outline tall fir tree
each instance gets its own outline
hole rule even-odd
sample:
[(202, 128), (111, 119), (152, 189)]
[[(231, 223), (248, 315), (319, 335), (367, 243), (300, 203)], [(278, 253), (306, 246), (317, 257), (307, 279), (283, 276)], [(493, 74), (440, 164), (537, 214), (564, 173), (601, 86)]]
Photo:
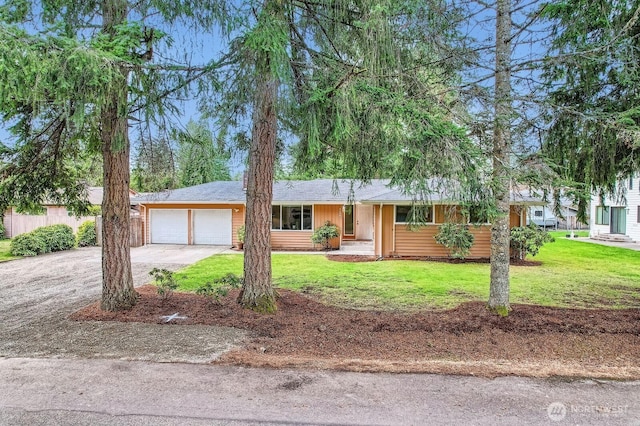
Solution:
[(212, 63), (197, 67), (185, 64), (155, 62), (154, 50), (169, 47), (164, 32), (150, 23), (163, 23), (167, 26), (181, 20), (189, 27), (197, 26), (210, 28), (212, 21), (225, 21), (227, 3), (218, 1), (144, 2), (128, 2), (124, 0), (104, 0), (93, 2), (59, 1), (29, 2), (9, 0), (0, 7), (0, 74), (0, 108), (5, 122), (13, 123), (12, 130), (18, 141), (13, 146), (3, 145), (0, 154), (6, 162), (0, 173), (0, 206), (37, 204), (47, 199), (65, 204), (81, 212), (87, 208), (85, 183), (81, 182), (67, 159), (86, 149), (101, 154), (103, 161), (103, 286), (101, 307), (106, 310), (128, 309), (136, 303), (137, 295), (133, 287), (129, 246), (130, 184), (129, 157), (129, 126), (133, 115), (145, 121), (167, 111), (175, 110), (170, 101), (172, 95), (184, 92), (190, 83), (215, 69)]

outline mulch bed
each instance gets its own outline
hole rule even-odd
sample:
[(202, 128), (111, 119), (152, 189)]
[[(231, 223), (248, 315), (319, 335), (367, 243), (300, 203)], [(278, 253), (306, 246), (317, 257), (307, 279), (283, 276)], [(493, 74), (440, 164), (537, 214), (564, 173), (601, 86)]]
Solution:
[(300, 366), (364, 371), (441, 372), (491, 376), (505, 374), (540, 376), (558, 375), (627, 378), (640, 378), (640, 310), (590, 310), (564, 309), (514, 304), (512, 313), (505, 319), (492, 315), (481, 302), (466, 303), (450, 310), (421, 312), (408, 314), (392, 312), (355, 310), (328, 306), (301, 294), (279, 289), (278, 312), (273, 315), (261, 315), (240, 308), (236, 302), (237, 290), (216, 304), (201, 296), (188, 293), (176, 293), (167, 300), (158, 298), (155, 287), (149, 285), (139, 288), (140, 301), (131, 311), (113, 313), (101, 311), (97, 302), (73, 314), (72, 320), (87, 320), (164, 323), (161, 316), (177, 313), (188, 318), (169, 323), (231, 326), (252, 331), (252, 338), (245, 346), (227, 354), (218, 362), (257, 366), (288, 367)]

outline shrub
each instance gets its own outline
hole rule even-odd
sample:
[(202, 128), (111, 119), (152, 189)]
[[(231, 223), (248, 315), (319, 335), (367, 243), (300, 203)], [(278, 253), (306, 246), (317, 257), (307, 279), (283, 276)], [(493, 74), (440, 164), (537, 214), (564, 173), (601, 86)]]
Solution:
[(520, 260), (524, 260), (529, 253), (533, 257), (538, 253), (540, 248), (546, 243), (555, 241), (553, 237), (545, 230), (533, 224), (529, 226), (519, 227), (512, 228), (510, 232), (510, 238), (511, 256)]
[(35, 256), (46, 252), (46, 241), (39, 235), (34, 234), (30, 232), (18, 235), (11, 240), (10, 247), (10, 251), (13, 256)]
[(148, 274), (154, 277), (155, 284), (157, 288), (157, 294), (164, 300), (168, 299), (172, 295), (174, 290), (178, 288), (178, 284), (173, 276), (173, 272), (166, 269), (153, 268)]
[(97, 240), (95, 225), (94, 221), (89, 220), (83, 223), (79, 226), (76, 238), (76, 242), (78, 247), (96, 246)]
[(317, 244), (321, 244), (326, 250), (331, 250), (331, 245), (330, 240), (333, 238), (339, 237), (339, 234), (337, 226), (333, 225), (327, 220), (324, 225), (316, 229), (313, 233), (311, 238), (313, 243)]
[(238, 239), (240, 243), (244, 243), (245, 241), (246, 230), (245, 225), (243, 225), (238, 228), (237, 233)]
[(47, 247), (45, 252), (54, 252), (68, 250), (75, 247), (75, 238), (73, 230), (70, 226), (63, 224), (58, 224), (54, 225), (37, 228), (33, 232), (34, 234), (39, 235), (44, 239)]
[(102, 209), (100, 205), (90, 205), (88, 209), (88, 215), (93, 216), (100, 216), (102, 213)]
[(31, 232), (19, 235), (13, 239), (10, 245), (10, 250), (13, 256), (33, 256), (45, 253), (61, 251), (70, 249), (75, 246), (75, 238), (71, 227), (63, 224), (54, 225), (37, 228)]
[(0, 240), (5, 239), (5, 228), (3, 223), (3, 219), (1, 215), (0, 218)]
[(242, 286), (244, 279), (235, 275), (235, 274), (230, 273), (222, 277), (213, 281), (213, 283), (209, 282), (202, 285), (196, 290), (196, 294), (204, 296), (210, 299), (213, 304), (218, 304), (221, 297), (226, 297), (230, 289), (235, 288), (239, 288)]
[(469, 230), (467, 225), (452, 223), (444, 223), (438, 228), (438, 232), (434, 237), (437, 243), (443, 245), (449, 253), (449, 256), (455, 258), (463, 259), (468, 256), (471, 248), (474, 242), (474, 236)]

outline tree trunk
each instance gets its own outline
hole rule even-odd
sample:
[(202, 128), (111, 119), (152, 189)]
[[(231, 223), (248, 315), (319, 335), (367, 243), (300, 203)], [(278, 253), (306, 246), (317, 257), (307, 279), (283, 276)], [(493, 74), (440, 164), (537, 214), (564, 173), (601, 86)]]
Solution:
[(510, 0), (497, 0), (496, 32), (496, 66), (495, 89), (495, 113), (493, 159), (493, 192), (498, 213), (493, 222), (491, 233), (491, 264), (490, 295), (488, 305), (491, 310), (502, 316), (507, 316), (510, 309), (509, 296), (510, 219), (509, 215), (510, 199), (510, 161), (511, 141), (510, 122), (512, 115), (510, 70), (511, 62), (511, 27)]
[[(102, 255), (103, 285), (101, 309), (111, 311), (129, 309), (136, 304), (138, 296), (133, 285), (130, 254), (130, 211), (129, 188), (130, 182), (128, 124), (127, 117), (128, 109), (127, 70), (121, 69), (122, 79), (113, 84), (109, 100), (105, 104), (101, 112), (101, 125), (100, 134), (102, 146), (104, 175), (104, 192), (102, 208)], [(105, 0), (103, 4), (103, 32), (111, 36), (115, 34), (114, 26), (124, 22), (127, 14), (127, 2), (120, 0)]]
[[(256, 97), (254, 109), (252, 137), (249, 153), (249, 163), (247, 181), (246, 231), (244, 249), (244, 283), (238, 302), (244, 307), (263, 313), (273, 313), (277, 309), (274, 290), (272, 286), (271, 247), (270, 241), (274, 169), (276, 149), (277, 116), (276, 109), (278, 79), (270, 74), (267, 59), (261, 68), (261, 73), (257, 82)], [(267, 58), (269, 53), (263, 53)]]

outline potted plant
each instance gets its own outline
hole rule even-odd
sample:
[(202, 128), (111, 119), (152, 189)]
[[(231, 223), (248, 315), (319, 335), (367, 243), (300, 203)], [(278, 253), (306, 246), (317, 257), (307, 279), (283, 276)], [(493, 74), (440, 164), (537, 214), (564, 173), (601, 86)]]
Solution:
[(237, 233), (238, 240), (239, 240), (238, 247), (241, 251), (243, 249), (245, 238), (245, 234), (246, 230), (245, 229), (245, 225), (242, 225), (242, 226), (238, 228)]

